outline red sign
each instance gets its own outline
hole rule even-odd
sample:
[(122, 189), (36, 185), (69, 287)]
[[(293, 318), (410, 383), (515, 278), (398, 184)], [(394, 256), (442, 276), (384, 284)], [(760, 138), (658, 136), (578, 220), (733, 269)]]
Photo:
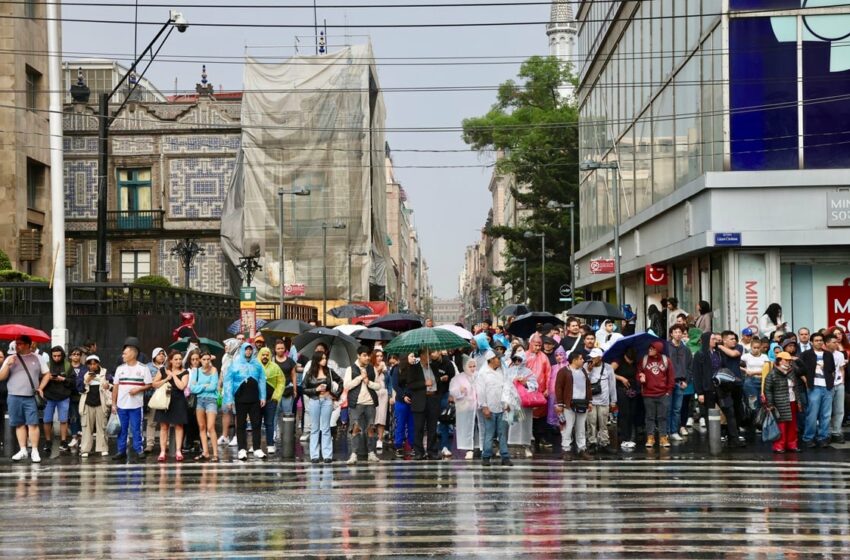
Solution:
[(301, 283), (296, 283), (292, 284), (285, 284), (285, 295), (291, 297), (301, 297), (305, 296), (306, 290), (305, 284)]
[(590, 274), (611, 274), (615, 273), (615, 259), (595, 259), (590, 261)]
[(850, 278), (846, 278), (841, 286), (827, 286), (827, 302), (828, 310), (827, 315), (828, 319), (827, 324), (831, 326), (838, 326), (846, 330), (850, 324)]
[(370, 307), (374, 313), (349, 319), (349, 324), (360, 324), (368, 327), (372, 321), (389, 313), (389, 307), (387, 302), (383, 301), (377, 301), (373, 302), (352, 302), (352, 303), (369, 307)]
[(668, 284), (667, 267), (663, 265), (647, 265), (645, 268), (646, 285), (655, 286), (664, 286)]

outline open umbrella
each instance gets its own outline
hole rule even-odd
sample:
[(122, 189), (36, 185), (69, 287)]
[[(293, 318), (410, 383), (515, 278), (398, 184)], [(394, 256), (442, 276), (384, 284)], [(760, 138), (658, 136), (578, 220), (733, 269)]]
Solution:
[(562, 325), (565, 323), (556, 316), (546, 312), (531, 312), (526, 314), (516, 317), (506, 329), (508, 333), (526, 339), (537, 332), (538, 325), (549, 323), (553, 325)]
[(473, 334), (469, 331), (463, 328), (456, 325), (450, 324), (436, 326), (435, 328), (445, 330), (453, 333), (457, 335), (465, 340), (470, 340), (473, 338)]
[(364, 305), (354, 304), (347, 304), (342, 306), (334, 307), (328, 311), (331, 315), (337, 318), (353, 318), (371, 314), (374, 312), (370, 307)]
[(518, 316), (526, 314), (531, 312), (531, 309), (525, 305), (521, 304), (509, 304), (502, 308), (498, 315), (501, 317)]
[(357, 331), (353, 335), (356, 339), (366, 341), (389, 341), (395, 339), (398, 335), (392, 331), (378, 327), (370, 327), (370, 328)]
[(266, 324), (260, 331), (267, 337), (277, 337), (282, 338), (289, 337), (293, 337), (305, 332), (309, 331), (312, 327), (308, 324), (302, 321), (294, 319), (281, 319), (266, 323)]
[(293, 340), (293, 344), (301, 354), (309, 356), (314, 352), (317, 345), (321, 343), (328, 347), (329, 353), (329, 359), (335, 361), (339, 367), (348, 367), (356, 360), (359, 343), (356, 339), (338, 330), (324, 327), (318, 327), (299, 335)]
[(452, 332), (442, 329), (424, 327), (411, 330), (401, 334), (388, 344), (384, 349), (385, 354), (399, 354), (418, 353), (421, 349), (436, 350), (448, 350), (468, 347), (469, 343)]
[(350, 336), (354, 336), (356, 332), (367, 329), (362, 325), (339, 325), (333, 328)]
[(390, 314), (377, 318), (370, 323), (370, 327), (380, 327), (389, 330), (398, 332), (407, 331), (420, 328), (424, 325), (424, 320), (419, 316), (414, 314), (400, 313)]
[(624, 337), (613, 343), (603, 355), (603, 362), (610, 363), (622, 360), (623, 354), (630, 348), (635, 348), (637, 360), (641, 358), (648, 352), (649, 344), (660, 339), (652, 334), (643, 332)]
[[(211, 352), (224, 352), (224, 346), (217, 341), (203, 337), (199, 337), (199, 346), (206, 346)], [(168, 346), (171, 349), (184, 351), (188, 348), (189, 342), (189, 338), (182, 338)]]
[(565, 313), (569, 316), (588, 318), (604, 319), (625, 320), (625, 315), (615, 305), (601, 301), (585, 301), (576, 305)]
[[(243, 332), (241, 319), (235, 321), (227, 328), (227, 332), (234, 335)], [(257, 318), (256, 321), (256, 326), (259, 330), (269, 322), (263, 319)]]
[(20, 336), (29, 336), (33, 342), (41, 343), (50, 342), (51, 339), (49, 335), (43, 331), (34, 328), (19, 324), (7, 324), (3, 325), (0, 325), (0, 340), (14, 340)]

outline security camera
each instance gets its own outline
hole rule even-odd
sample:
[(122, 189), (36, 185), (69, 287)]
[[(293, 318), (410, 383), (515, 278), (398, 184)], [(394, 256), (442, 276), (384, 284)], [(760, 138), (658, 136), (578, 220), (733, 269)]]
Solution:
[(188, 21), (185, 18), (181, 12), (174, 10), (170, 10), (170, 20), (172, 24), (176, 27), (178, 31), (182, 33), (186, 31), (189, 25)]

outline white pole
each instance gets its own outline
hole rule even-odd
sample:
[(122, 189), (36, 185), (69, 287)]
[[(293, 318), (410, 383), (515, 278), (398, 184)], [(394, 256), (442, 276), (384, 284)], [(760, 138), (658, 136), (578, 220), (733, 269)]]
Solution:
[(53, 311), (52, 345), (59, 345), (67, 349), (68, 333), (66, 322), (66, 296), (64, 188), (63, 125), (63, 82), (61, 68), (62, 55), (60, 29), (60, 0), (46, 0), (48, 51), (49, 123), (51, 210), (52, 247), (56, 252), (54, 256), (55, 268), (52, 285)]

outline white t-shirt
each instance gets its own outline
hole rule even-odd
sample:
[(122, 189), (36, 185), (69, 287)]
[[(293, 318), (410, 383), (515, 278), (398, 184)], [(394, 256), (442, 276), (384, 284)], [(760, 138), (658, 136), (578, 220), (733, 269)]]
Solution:
[(823, 372), (824, 358), (824, 352), (815, 352), (816, 358), (816, 365), (814, 381), (814, 386), (826, 387), (826, 382), (825, 377)]
[(754, 356), (749, 353), (745, 353), (741, 359), (741, 360), (745, 365), (745, 374), (748, 376), (761, 376), (764, 364), (768, 362), (769, 358), (765, 354), (761, 354), (758, 356)]
[(795, 385), (793, 380), (789, 377), (788, 379), (789, 397), (789, 402), (793, 402), (792, 403), (796, 401), (796, 397), (795, 393), (794, 388)]
[(842, 351), (838, 351), (833, 352), (835, 364), (835, 370), (834, 385), (839, 385), (843, 384), (844, 372), (845, 372), (846, 360)]
[(118, 398), (117, 407), (123, 409), (137, 409), (144, 406), (144, 392), (140, 392), (134, 395), (130, 395), (130, 390), (152, 384), (152, 378), (150, 370), (145, 364), (138, 363), (132, 366), (123, 364), (117, 368), (114, 377), (114, 384), (118, 386)]

